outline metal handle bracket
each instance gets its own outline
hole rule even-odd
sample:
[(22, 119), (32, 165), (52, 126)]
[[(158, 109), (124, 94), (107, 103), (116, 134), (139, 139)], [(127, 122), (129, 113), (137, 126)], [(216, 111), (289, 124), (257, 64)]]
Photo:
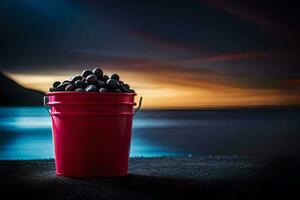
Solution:
[(48, 104), (49, 100), (48, 96), (44, 96), (43, 99), (43, 105), (45, 109), (46, 109), (49, 114), (51, 114), (50, 111)]
[(138, 112), (142, 105), (142, 99), (144, 98), (140, 97), (138, 106), (135, 110), (133, 114), (134, 115)]

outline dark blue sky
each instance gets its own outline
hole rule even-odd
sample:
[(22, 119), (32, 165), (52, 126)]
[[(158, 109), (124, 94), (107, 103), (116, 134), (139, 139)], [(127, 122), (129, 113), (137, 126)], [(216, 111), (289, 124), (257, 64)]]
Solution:
[(242, 89), (275, 90), (282, 95), (291, 95), (291, 102), (299, 100), (300, 71), (299, 62), (299, 7), (288, 1), (243, 1), (227, 0), (219, 1), (215, 0), (157, 1), (104, 1), (36, 0), (3, 0), (0, 4), (1, 43), (0, 48), (0, 69), (13, 74), (60, 74), (67, 70), (78, 70), (85, 66), (100, 65), (111, 70), (143, 73), (148, 75), (161, 73), (162, 77), (167, 79), (170, 73), (180, 73), (193, 82), (208, 82)]

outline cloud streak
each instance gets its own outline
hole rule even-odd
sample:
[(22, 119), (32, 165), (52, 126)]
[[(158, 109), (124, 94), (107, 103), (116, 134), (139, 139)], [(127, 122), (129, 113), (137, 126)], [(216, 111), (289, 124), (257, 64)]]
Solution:
[(168, 48), (175, 50), (187, 51), (195, 53), (203, 53), (203, 49), (209, 50), (208, 49), (208, 47), (203, 48), (205, 47), (199, 45), (193, 44), (189, 44), (172, 40), (170, 39), (166, 39), (155, 34), (149, 32), (141, 31), (131, 31), (131, 35), (132, 34), (144, 40), (159, 46), (159, 47)]
[(230, 0), (221, 1), (217, 0), (200, 0), (201, 3), (204, 3), (208, 5), (223, 11), (240, 18), (257, 24), (269, 31), (285, 33), (291, 32), (291, 31), (288, 27), (283, 24), (276, 22), (269, 17), (266, 16), (266, 11), (261, 11), (252, 9), (247, 6), (243, 5), (242, 5), (236, 1)]

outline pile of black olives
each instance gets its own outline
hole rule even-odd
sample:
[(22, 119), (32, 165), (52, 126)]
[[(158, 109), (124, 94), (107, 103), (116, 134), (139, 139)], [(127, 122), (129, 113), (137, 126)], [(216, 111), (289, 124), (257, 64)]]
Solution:
[(103, 71), (99, 68), (95, 68), (94, 70), (85, 70), (80, 74), (82, 75), (71, 76), (69, 79), (62, 82), (56, 81), (53, 83), (53, 87), (52, 87), (48, 90), (51, 92), (66, 91), (85, 92), (117, 92), (134, 93), (135, 91), (131, 89), (129, 85), (120, 80), (120, 78), (118, 74), (112, 74), (110, 77), (106, 75), (103, 75)]

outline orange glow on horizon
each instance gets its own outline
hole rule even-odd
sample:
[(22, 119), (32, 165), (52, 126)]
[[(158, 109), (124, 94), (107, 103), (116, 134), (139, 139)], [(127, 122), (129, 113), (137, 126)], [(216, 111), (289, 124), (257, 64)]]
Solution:
[[(161, 72), (158, 77), (153, 77), (150, 72), (131, 72), (119, 70), (118, 71), (121, 77), (127, 83), (140, 95), (143, 96), (143, 108), (152, 109), (187, 109), (213, 107), (239, 107), (248, 106), (271, 105), (291, 105), (299, 103), (300, 99), (299, 95), (287, 94), (280, 90), (272, 89), (263, 89), (243, 88), (230, 84), (225, 84), (221, 81), (197, 80), (193, 79), (194, 74), (184, 74), (189, 77), (183, 80), (182, 73), (176, 72), (169, 74), (169, 72)], [(67, 76), (57, 75), (21, 74), (15, 74), (7, 73), (7, 75), (15, 80), (20, 84), (28, 88), (31, 88), (47, 92), (52, 83), (57, 80), (62, 81), (68, 78)], [(78, 74), (80, 73), (75, 71), (69, 74)], [(183, 81), (184, 80), (189, 80), (187, 84)], [(108, 74), (111, 74), (111, 72), (104, 71)]]

